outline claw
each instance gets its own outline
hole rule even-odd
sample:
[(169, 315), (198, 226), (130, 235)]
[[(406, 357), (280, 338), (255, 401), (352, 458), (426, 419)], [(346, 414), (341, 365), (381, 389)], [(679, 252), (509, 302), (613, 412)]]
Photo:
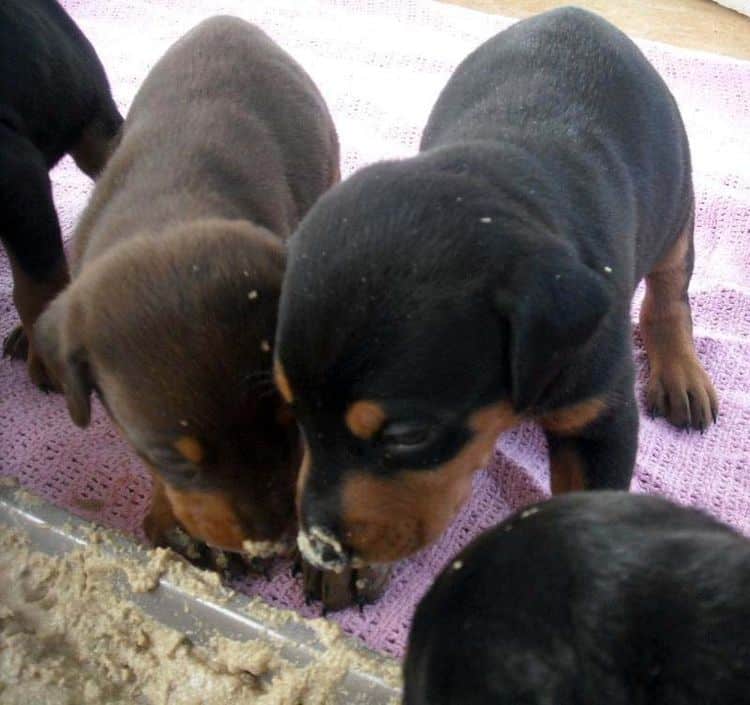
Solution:
[(7, 357), (13, 359), (26, 359), (28, 352), (28, 341), (24, 332), (23, 327), (19, 325), (10, 332), (3, 340), (3, 348), (2, 357)]
[(671, 357), (661, 365), (656, 373), (649, 381), (646, 396), (650, 414), (663, 416), (677, 428), (691, 430), (703, 430), (709, 426), (711, 417), (716, 423), (716, 396), (712, 383), (695, 356), (691, 354)]

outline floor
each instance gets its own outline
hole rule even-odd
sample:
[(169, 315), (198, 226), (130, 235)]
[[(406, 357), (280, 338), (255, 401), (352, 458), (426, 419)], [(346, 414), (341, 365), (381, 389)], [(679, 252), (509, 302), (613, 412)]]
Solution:
[(750, 18), (709, 0), (573, 0), (569, 2), (558, 0), (442, 0), (458, 5), (486, 12), (521, 18), (561, 5), (574, 4), (594, 11), (602, 15), (633, 36), (651, 39), (687, 48), (701, 50), (750, 60)]

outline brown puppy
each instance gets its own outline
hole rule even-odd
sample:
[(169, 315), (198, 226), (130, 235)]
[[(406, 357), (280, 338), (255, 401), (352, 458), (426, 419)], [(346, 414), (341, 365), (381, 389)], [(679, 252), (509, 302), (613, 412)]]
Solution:
[(192, 536), (218, 549), (264, 556), (283, 550), (295, 529), (293, 494), (300, 459), (297, 427), (274, 388), (271, 376), (272, 344), (285, 257), (283, 242), (318, 196), (339, 178), (337, 135), (322, 96), (303, 69), (260, 30), (236, 18), (218, 17), (205, 21), (176, 43), (154, 67), (132, 104), (119, 145), (100, 179), (76, 232), (73, 281), (40, 318), (36, 330), (43, 359), (62, 385), (72, 419), (81, 427), (90, 423), (90, 392), (95, 391), (126, 438), (153, 471), (156, 491), (146, 530), (152, 540), (161, 544), (178, 524)]

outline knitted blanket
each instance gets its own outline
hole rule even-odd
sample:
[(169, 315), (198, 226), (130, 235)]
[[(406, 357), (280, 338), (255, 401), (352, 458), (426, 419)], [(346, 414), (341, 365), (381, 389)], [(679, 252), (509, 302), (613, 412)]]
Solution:
[[(149, 69), (172, 42), (205, 17), (221, 13), (238, 15), (260, 25), (308, 70), (325, 96), (337, 125), (343, 149), (343, 176), (374, 160), (413, 154), (430, 108), (455, 65), (480, 43), (512, 21), (422, 0), (65, 0), (64, 4), (97, 49), (109, 75), (115, 97), (124, 113)], [(697, 202), (696, 265), (691, 287), (697, 351), (718, 389), (721, 407), (719, 422), (703, 435), (677, 431), (662, 420), (641, 419), (640, 445), (632, 490), (665, 495), (681, 503), (699, 506), (750, 535), (750, 64), (641, 41), (641, 46), (669, 84), (680, 104), (692, 144)], [(0, 363), (0, 474), (16, 476), (25, 487), (77, 514), (137, 535), (149, 501), (151, 480), (95, 402), (90, 427), (83, 431), (71, 424), (61, 395), (44, 395), (30, 384), (23, 365), (3, 359)], [(372, 647), (398, 656), (402, 653), (413, 608), (441, 567), (479, 531), (501, 520), (510, 510), (548, 495), (548, 465), (543, 436), (529, 425), (503, 435), (490, 466), (476, 475), (472, 500), (436, 545), (397, 565), (385, 596), (375, 605), (336, 614), (331, 618)], [(55, 200), (65, 234), (68, 238), (91, 190), (91, 182), (67, 158), (52, 172)], [(245, 581), (238, 587), (276, 604), (314, 615), (316, 607), (305, 607), (299, 582), (282, 561), (270, 577)], [(6, 335), (17, 321), (7, 260), (0, 251), (0, 336)], [(648, 366), (634, 327), (640, 389)], [(633, 305), (633, 321), (637, 320), (640, 292)]]

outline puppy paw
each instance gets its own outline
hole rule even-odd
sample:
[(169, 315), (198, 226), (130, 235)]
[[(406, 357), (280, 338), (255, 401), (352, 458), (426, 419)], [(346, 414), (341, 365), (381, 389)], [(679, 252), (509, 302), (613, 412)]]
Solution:
[(45, 392), (61, 392), (62, 388), (50, 374), (40, 358), (32, 352), (27, 359), (27, 369), (32, 382), (41, 390)]
[(54, 391), (60, 391), (60, 386), (52, 378), (42, 361), (30, 347), (28, 339), (23, 327), (19, 325), (6, 337), (3, 343), (3, 357), (8, 357), (14, 360), (26, 359), (28, 373), (32, 382), (43, 391), (47, 392)]
[(219, 557), (207, 546), (202, 542), (189, 536), (181, 527), (176, 524), (166, 529), (160, 529), (157, 533), (146, 523), (144, 527), (151, 544), (155, 547), (168, 548), (199, 567), (215, 567), (219, 562)]
[(386, 566), (371, 566), (355, 569), (346, 569), (339, 573), (319, 570), (302, 561), (303, 584), (306, 602), (321, 601), (323, 608), (323, 612), (336, 611), (355, 605), (361, 608), (376, 601), (382, 594), (390, 573), (390, 568)]
[(152, 545), (170, 549), (197, 567), (206, 570), (214, 570), (226, 580), (240, 579), (249, 575), (261, 575), (268, 578), (272, 559), (249, 558), (241, 554), (210, 547), (201, 541), (192, 537), (180, 526), (176, 524), (166, 529), (161, 529), (155, 532), (146, 522), (144, 527)]
[(3, 342), (3, 357), (8, 357), (12, 359), (26, 359), (28, 354), (28, 339), (22, 326), (18, 324), (6, 337)]
[(718, 413), (718, 402), (716, 392), (710, 379), (696, 358), (692, 356), (673, 360), (651, 375), (646, 392), (647, 409), (652, 416), (663, 416), (671, 423), (680, 428), (691, 428), (703, 431), (712, 423), (716, 421)]

